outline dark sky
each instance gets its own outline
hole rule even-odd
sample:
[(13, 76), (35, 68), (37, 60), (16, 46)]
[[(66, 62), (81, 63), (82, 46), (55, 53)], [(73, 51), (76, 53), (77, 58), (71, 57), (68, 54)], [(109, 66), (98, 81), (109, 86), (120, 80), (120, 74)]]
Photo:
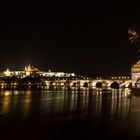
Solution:
[(1, 51), (0, 56), (0, 71), (1, 71), (8, 67), (14, 70), (17, 69), (22, 69), (24, 65), (30, 63), (35, 66), (42, 70), (46, 70), (50, 69), (54, 71), (74, 72), (92, 76), (95, 75), (113, 75), (120, 74), (124, 75), (130, 73), (130, 65), (136, 61), (139, 57), (135, 48), (129, 44), (128, 37), (128, 28), (131, 27), (138, 30), (140, 29), (140, 12), (138, 8), (125, 8), (120, 5), (116, 6), (106, 6), (103, 4), (101, 5), (96, 5), (92, 8), (69, 9), (41, 8), (19, 12), (2, 14), (0, 17), (0, 47)]

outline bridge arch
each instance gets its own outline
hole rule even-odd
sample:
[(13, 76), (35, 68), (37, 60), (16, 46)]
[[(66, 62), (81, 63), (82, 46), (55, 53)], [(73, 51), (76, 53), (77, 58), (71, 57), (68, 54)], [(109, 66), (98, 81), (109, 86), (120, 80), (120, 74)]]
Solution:
[(102, 88), (102, 82), (97, 82), (96, 85), (97, 88)]
[(89, 85), (89, 83), (88, 82), (84, 82), (83, 85), (83, 87), (88, 87)]
[(112, 88), (119, 88), (120, 86), (121, 85), (117, 82), (112, 82), (110, 86)]
[(77, 85), (77, 83), (75, 82), (73, 82), (72, 87), (76, 87)]

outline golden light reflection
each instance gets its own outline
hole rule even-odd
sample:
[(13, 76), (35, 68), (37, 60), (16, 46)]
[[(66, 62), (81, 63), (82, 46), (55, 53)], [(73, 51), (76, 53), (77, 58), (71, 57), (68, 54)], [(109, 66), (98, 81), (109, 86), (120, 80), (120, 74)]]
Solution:
[(3, 95), (6, 96), (12, 95), (11, 94), (11, 92), (9, 91), (5, 91)]
[(32, 93), (29, 89), (29, 91), (25, 91), (24, 94), (23, 106), (22, 110), (23, 108), (22, 115), (23, 117), (27, 117), (28, 113), (29, 115), (29, 110), (31, 102), (31, 99), (32, 95), (31, 97)]
[(24, 94), (26, 95), (30, 95), (32, 93), (31, 90), (27, 90), (29, 91), (25, 91)]
[(1, 112), (4, 114), (8, 113), (10, 109), (11, 97), (12, 96), (8, 96), (12, 94), (12, 92), (10, 91), (4, 91), (2, 94), (4, 95), (2, 99), (3, 106), (2, 104), (1, 108)]

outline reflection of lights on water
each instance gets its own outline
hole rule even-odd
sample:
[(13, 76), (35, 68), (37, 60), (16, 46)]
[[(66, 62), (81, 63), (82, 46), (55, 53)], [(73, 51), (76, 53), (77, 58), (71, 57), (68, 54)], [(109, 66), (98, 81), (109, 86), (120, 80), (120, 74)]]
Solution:
[(99, 93), (99, 95), (103, 93), (102, 91), (97, 91), (96, 94), (98, 95)]
[(78, 90), (78, 87), (71, 87), (71, 89), (76, 90)]
[(19, 93), (16, 91), (11, 90), (13, 91), (4, 91), (3, 94), (5, 96), (13, 95), (17, 95)]
[(96, 90), (96, 87), (92, 87), (93, 90)]
[(110, 89), (113, 91), (115, 91), (115, 89), (113, 88)]
[(126, 98), (127, 94), (127, 93), (125, 92), (124, 94)]
[(97, 91), (102, 91), (102, 88), (96, 88)]
[(111, 87), (107, 87), (108, 91), (109, 90), (113, 89)]
[(124, 90), (120, 88), (119, 91), (120, 92), (122, 92)]
[[(3, 113), (7, 113), (8, 112), (10, 108), (10, 104), (8, 103), (10, 103), (9, 96), (7, 99), (6, 95), (3, 99), (3, 105), (1, 109), (2, 114)], [(7, 94), (9, 93), (7, 92), (6, 92)]]
[(119, 94), (123, 93), (122, 92), (122, 90), (119, 90)]
[(131, 92), (131, 89), (127, 88), (126, 87), (125, 92)]
[(27, 91), (24, 93), (30, 95), (31, 93), (30, 89), (29, 91)]
[(65, 89), (65, 86), (61, 86), (62, 89)]
[(18, 87), (15, 85), (12, 87), (15, 89)]
[(5, 91), (4, 94), (6, 96), (10, 95), (12, 93), (9, 91)]
[(18, 91), (14, 91), (14, 95), (17, 95), (18, 93)]

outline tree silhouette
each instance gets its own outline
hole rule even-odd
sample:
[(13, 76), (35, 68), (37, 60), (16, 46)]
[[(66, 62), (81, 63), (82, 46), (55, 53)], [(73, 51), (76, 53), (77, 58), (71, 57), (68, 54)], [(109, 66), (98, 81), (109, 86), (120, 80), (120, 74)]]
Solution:
[(130, 43), (137, 47), (137, 51), (140, 52), (140, 33), (135, 31), (134, 29), (129, 28), (128, 32), (130, 36), (129, 39)]

